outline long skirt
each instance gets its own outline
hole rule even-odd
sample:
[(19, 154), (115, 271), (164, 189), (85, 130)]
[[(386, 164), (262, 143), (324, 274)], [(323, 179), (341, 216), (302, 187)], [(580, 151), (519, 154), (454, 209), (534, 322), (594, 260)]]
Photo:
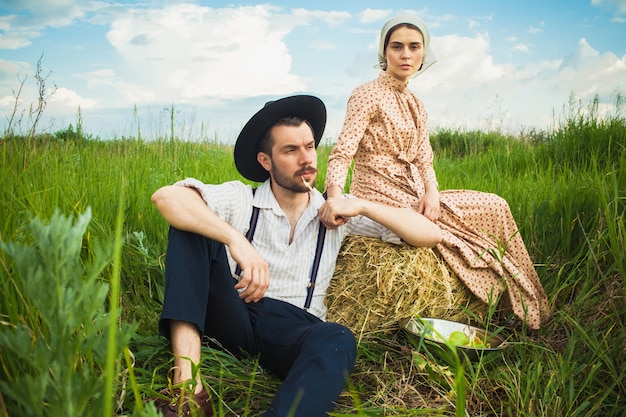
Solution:
[(443, 241), (436, 248), (451, 269), (474, 295), (486, 303), (495, 304), (500, 297), (507, 301), (513, 312), (531, 328), (537, 329), (549, 314), (547, 298), (506, 200), (495, 194), (469, 190), (445, 190), (440, 193), (441, 212), (438, 223), (443, 232)]

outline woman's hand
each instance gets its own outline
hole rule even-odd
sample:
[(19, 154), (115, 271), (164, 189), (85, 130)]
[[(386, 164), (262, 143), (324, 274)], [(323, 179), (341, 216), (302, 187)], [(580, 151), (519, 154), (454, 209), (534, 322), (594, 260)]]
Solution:
[(439, 192), (436, 187), (429, 187), (426, 191), (420, 200), (418, 207), (418, 212), (426, 217), (433, 222), (437, 222), (439, 218), (440, 214), (440, 199)]
[(326, 198), (328, 199), (337, 198), (341, 198), (343, 195), (343, 189), (338, 185), (332, 185), (326, 189)]
[[(339, 216), (334, 212), (330, 210), (327, 209), (319, 211), (320, 221), (330, 230), (336, 229), (340, 226), (344, 225), (348, 222), (348, 218), (343, 216)], [(327, 201), (337, 199), (343, 199), (343, 189), (338, 185), (331, 185), (326, 191), (326, 197)], [(323, 205), (328, 207), (327, 203)]]

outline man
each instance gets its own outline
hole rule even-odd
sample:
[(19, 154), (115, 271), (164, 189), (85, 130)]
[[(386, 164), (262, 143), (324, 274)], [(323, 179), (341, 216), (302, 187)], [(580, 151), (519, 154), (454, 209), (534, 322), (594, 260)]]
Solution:
[[(354, 365), (357, 344), (350, 330), (338, 324), (325, 322), (326, 311), (324, 300), (343, 238), (350, 233), (367, 235), (398, 243), (402, 240), (414, 246), (435, 246), (441, 239), (440, 228), (413, 210), (394, 208), (350, 197), (327, 201), (314, 187), (317, 171), (317, 147), (326, 124), (326, 108), (317, 97), (300, 95), (269, 102), (248, 121), (238, 137), (234, 151), (236, 167), (248, 180), (264, 183), (255, 189), (236, 180), (213, 186), (191, 178), (160, 189), (151, 197), (156, 207), (171, 226), (167, 248), (165, 298), (159, 327), (162, 334), (170, 338), (175, 359), (174, 383), (195, 387), (194, 399), (159, 405), (165, 416), (177, 416), (179, 404), (185, 411), (199, 403), (206, 416), (212, 415), (209, 398), (198, 375), (192, 374), (192, 363), (200, 363), (202, 336), (214, 338), (229, 352), (259, 355), (260, 364), (283, 380), (265, 416), (325, 416), (334, 406)], [(321, 214), (338, 222), (324, 227), (319, 219)]]

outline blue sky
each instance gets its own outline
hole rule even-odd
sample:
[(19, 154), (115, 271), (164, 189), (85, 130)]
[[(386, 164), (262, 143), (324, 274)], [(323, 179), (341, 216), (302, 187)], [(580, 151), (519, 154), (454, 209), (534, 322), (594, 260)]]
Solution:
[(13, 113), (13, 128), (26, 130), (30, 106), (37, 106), (36, 64), (43, 53), (41, 74), (47, 77), (47, 106), (38, 130), (54, 132), (77, 122), (79, 108), (84, 131), (104, 139), (141, 135), (145, 138), (170, 135), (173, 108), (175, 135), (190, 140), (217, 138), (220, 142), (232, 143), (246, 120), (268, 100), (302, 92), (319, 96), (327, 105), (329, 116), (325, 137), (332, 142), (339, 133), (348, 97), (354, 87), (377, 76), (376, 53), (378, 33), (385, 21), (397, 13), (410, 12), (418, 15), (430, 26), (432, 50), (439, 61), (421, 76), (411, 81), (410, 88), (426, 105), (431, 129), (497, 129), (514, 132), (551, 128), (561, 120), (570, 99), (587, 103), (597, 94), (602, 112), (613, 112), (616, 95), (626, 93), (626, 0), (435, 1), (271, 1), (266, 3), (243, 1), (172, 1), (118, 2), (106, 0), (0, 0), (0, 126), (6, 128)]

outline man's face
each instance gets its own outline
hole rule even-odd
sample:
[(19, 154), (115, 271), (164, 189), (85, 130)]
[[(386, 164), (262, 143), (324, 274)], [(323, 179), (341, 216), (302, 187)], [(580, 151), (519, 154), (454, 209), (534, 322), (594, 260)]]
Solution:
[(276, 185), (296, 193), (309, 192), (309, 188), (305, 185), (304, 181), (313, 188), (317, 174), (317, 156), (313, 134), (308, 124), (302, 123), (299, 127), (287, 126), (276, 126), (272, 128), (272, 136), (274, 140), (271, 157), (263, 153), (259, 153), (259, 161), (270, 173), (272, 180)]

